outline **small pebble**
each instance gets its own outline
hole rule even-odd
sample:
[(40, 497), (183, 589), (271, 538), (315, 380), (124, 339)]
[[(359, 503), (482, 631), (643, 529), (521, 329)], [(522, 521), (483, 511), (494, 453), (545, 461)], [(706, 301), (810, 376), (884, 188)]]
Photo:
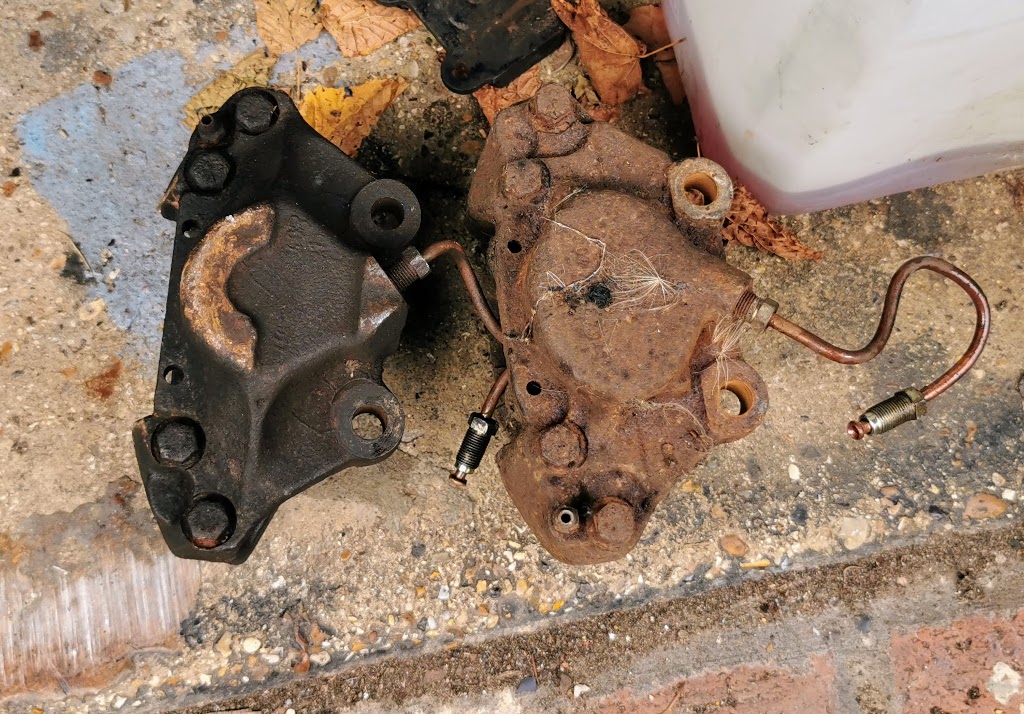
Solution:
[(280, 663), (281, 659), (280, 655), (274, 654), (265, 654), (261, 656), (265, 662), (270, 665), (275, 665)]
[(426, 552), (426, 548), (425, 544), (417, 543), (412, 546), (411, 551), (411, 555), (416, 558), (422, 558)]
[(210, 686), (212, 682), (212, 675), (204, 673), (199, 675), (199, 681), (200, 685), (205, 686)]
[(105, 307), (105, 302), (103, 298), (98, 298), (84, 304), (79, 308), (78, 315), (79, 320), (86, 322), (96, 319), (103, 311)]
[(438, 600), (443, 601), (447, 601), (450, 596), (450, 588), (447, 584), (441, 586), (439, 590), (438, 596)]
[(232, 637), (230, 633), (224, 633), (220, 639), (216, 642), (215, 649), (224, 657), (229, 657), (231, 653)]
[(880, 491), (881, 495), (893, 502), (897, 502), (900, 496), (900, 488), (894, 485), (888, 485), (881, 488)]
[(1005, 502), (997, 496), (987, 493), (976, 493), (968, 499), (964, 512), (965, 517), (971, 519), (985, 519), (996, 518), (1004, 514), (1007, 510), (1007, 506)]
[(127, 698), (123, 696), (117, 696), (114, 701), (113, 705), (115, 709), (121, 709), (127, 702)]
[(587, 693), (591, 691), (590, 687), (584, 684), (578, 684), (573, 687), (573, 694), (574, 698), (578, 698)]
[(260, 640), (254, 637), (246, 637), (242, 643), (242, 650), (247, 654), (254, 654), (260, 650), (262, 646), (262, 644)]
[(1005, 501), (1014, 502), (1017, 500), (1017, 492), (1012, 489), (1004, 489), (1002, 493), (1002, 497)]
[(746, 555), (749, 551), (749, 546), (743, 539), (736, 535), (732, 534), (723, 537), (720, 541), (720, 546), (732, 557), (740, 558)]
[(309, 656), (310, 662), (319, 666), (325, 666), (331, 661), (331, 657), (329, 653), (325, 651), (321, 651), (312, 654)]
[(520, 682), (516, 689), (516, 693), (519, 694), (532, 693), (537, 691), (538, 687), (538, 681), (532, 676), (528, 676)]
[(794, 481), (798, 481), (801, 477), (801, 471), (799, 467), (795, 464), (789, 464), (788, 470), (789, 478)]
[(846, 550), (852, 551), (858, 549), (866, 543), (870, 534), (870, 523), (866, 518), (860, 517), (843, 517), (840, 522), (840, 526), (837, 535)]

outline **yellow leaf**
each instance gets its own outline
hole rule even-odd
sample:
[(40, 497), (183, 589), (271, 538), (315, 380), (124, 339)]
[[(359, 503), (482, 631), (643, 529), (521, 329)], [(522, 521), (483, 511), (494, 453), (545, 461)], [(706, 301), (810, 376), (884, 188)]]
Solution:
[(320, 18), (324, 27), (335, 39), (343, 56), (352, 57), (368, 55), (401, 35), (419, 27), (421, 23), (413, 13), (399, 8), (387, 7), (378, 4), (372, 0), (324, 0), (321, 5)]
[(270, 52), (278, 55), (290, 52), (318, 36), (322, 29), (317, 12), (317, 0), (255, 0), (257, 30)]
[(183, 121), (190, 129), (195, 129), (201, 117), (215, 111), (237, 91), (250, 86), (267, 86), (271, 72), (278, 59), (274, 56), (268, 56), (260, 50), (247, 56), (231, 68), (219, 74), (215, 79), (196, 94), (184, 107), (185, 117)]
[(383, 113), (399, 94), (410, 85), (406, 80), (398, 78), (372, 80), (350, 89), (318, 87), (304, 97), (300, 109), (301, 115), (312, 127), (351, 157), (355, 157), (361, 143), (370, 133)]
[(529, 99), (536, 95), (542, 85), (539, 66), (535, 66), (504, 88), (497, 88), (489, 85), (481, 88), (472, 94), (477, 100), (489, 124), (493, 124), (495, 117), (501, 110)]

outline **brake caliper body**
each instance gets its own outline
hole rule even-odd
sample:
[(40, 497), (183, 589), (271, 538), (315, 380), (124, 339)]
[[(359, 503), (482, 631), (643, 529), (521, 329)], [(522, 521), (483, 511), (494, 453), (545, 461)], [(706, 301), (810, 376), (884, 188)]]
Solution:
[[(506, 402), (512, 411), (513, 437), (497, 456), (501, 477), (516, 506), (546, 549), (565, 562), (583, 564), (620, 559), (637, 543), (652, 512), (677, 481), (703, 461), (714, 445), (740, 439), (759, 426), (769, 404), (766, 388), (758, 374), (742, 360), (735, 343), (763, 303), (752, 294), (752, 277), (724, 262), (721, 226), (732, 200), (732, 182), (720, 166), (702, 158), (673, 163), (669, 156), (606, 124), (592, 121), (564, 88), (548, 84), (530, 101), (498, 115), (470, 191), (470, 213), (495, 230), (488, 258), (496, 284), (510, 383)], [(730, 411), (723, 394), (736, 404)]]
[[(395, 180), (377, 180), (311, 128), (285, 93), (255, 88), (241, 91), (199, 124), (162, 204), (164, 216), (177, 222), (153, 415), (139, 421), (134, 431), (137, 459), (153, 512), (170, 549), (179, 556), (236, 563), (247, 559), (280, 503), (343, 468), (380, 462), (398, 447), (405, 427), (401, 404), (382, 382), (383, 360), (397, 348), (408, 310), (400, 291), (403, 278), (417, 269), (406, 247), (420, 229), (420, 206), (410, 189)], [(360, 430), (361, 419), (370, 419), (369, 431)]]

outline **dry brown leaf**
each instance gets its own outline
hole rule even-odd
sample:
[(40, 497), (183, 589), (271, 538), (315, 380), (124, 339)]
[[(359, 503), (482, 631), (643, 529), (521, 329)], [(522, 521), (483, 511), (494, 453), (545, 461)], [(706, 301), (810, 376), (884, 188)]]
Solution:
[(685, 92), (680, 71), (675, 59), (675, 55), (670, 46), (672, 42), (665, 22), (663, 10), (660, 6), (640, 6), (631, 11), (629, 21), (623, 26), (626, 30), (649, 47), (657, 48), (666, 47), (652, 56), (663, 78), (664, 84), (674, 104), (681, 105), (685, 98)]
[(400, 93), (410, 85), (403, 78), (372, 79), (351, 89), (339, 88), (317, 87), (303, 98), (300, 108), (301, 115), (312, 127), (351, 157), (355, 157), (361, 143), (370, 133), (382, 114)]
[(572, 32), (582, 61), (599, 96), (604, 103), (615, 105), (629, 100), (644, 88), (639, 60), (646, 50), (645, 46), (609, 17), (597, 0), (579, 0), (575, 6), (567, 0), (551, 0), (553, 9)]
[(535, 96), (542, 85), (539, 66), (535, 66), (504, 88), (497, 88), (489, 85), (481, 88), (473, 93), (479, 104), (489, 124), (493, 124), (495, 117), (501, 110), (527, 100)]
[(185, 117), (183, 121), (190, 129), (195, 129), (201, 117), (217, 110), (230, 97), (237, 91), (250, 86), (267, 86), (273, 68), (277, 60), (275, 56), (268, 56), (260, 50), (247, 56), (231, 68), (219, 74), (215, 79), (196, 94), (184, 107)]
[(587, 77), (581, 74), (576, 77), (572, 90), (573, 95), (582, 105), (595, 121), (610, 122), (618, 119), (621, 115), (621, 107), (602, 104), (591, 83)]
[(725, 219), (723, 233), (728, 240), (734, 240), (743, 245), (790, 260), (818, 260), (824, 255), (801, 243), (794, 233), (769, 216), (765, 207), (752, 196), (747, 188), (736, 182), (732, 206)]
[(421, 24), (418, 18), (411, 12), (398, 8), (381, 6), (372, 0), (324, 0), (321, 5), (320, 18), (324, 27), (335, 39), (343, 56), (352, 57), (368, 55), (401, 35), (417, 28)]
[(323, 29), (318, 16), (316, 0), (255, 0), (257, 31), (271, 53), (278, 55), (293, 51), (310, 40), (315, 39)]

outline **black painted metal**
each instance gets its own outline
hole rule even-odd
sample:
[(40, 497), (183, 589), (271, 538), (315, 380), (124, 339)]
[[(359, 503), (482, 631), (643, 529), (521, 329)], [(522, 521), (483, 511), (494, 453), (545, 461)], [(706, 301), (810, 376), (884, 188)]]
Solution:
[(442, 82), (456, 93), (470, 93), (485, 85), (505, 86), (560, 46), (566, 35), (566, 28), (554, 12), (548, 0), (376, 0), (385, 5), (402, 7), (414, 11), (447, 52), (441, 68)]
[[(161, 206), (164, 216), (177, 221), (154, 413), (138, 422), (134, 431), (137, 459), (153, 512), (171, 551), (182, 557), (238, 563), (247, 559), (280, 503), (342, 468), (377, 463), (398, 448), (405, 427), (401, 406), (382, 381), (383, 359), (395, 350), (408, 313), (406, 304), (385, 271), (417, 233), (421, 211), (415, 196), (400, 182), (376, 179), (308, 126), (288, 97), (281, 92), (252, 88), (239, 92), (199, 125)], [(241, 257), (226, 257), (221, 288), (230, 301), (222, 320), (204, 321), (184, 309), (182, 278), (203, 274), (188, 263), (215, 227), (228, 231), (254, 206), (271, 218), (237, 234), (243, 241), (262, 231), (266, 240)], [(256, 339), (248, 343), (250, 361), (232, 359), (217, 347), (217, 336), (237, 324), (251, 325)], [(381, 434), (367, 439), (357, 435), (352, 419), (368, 412), (381, 422)]]

